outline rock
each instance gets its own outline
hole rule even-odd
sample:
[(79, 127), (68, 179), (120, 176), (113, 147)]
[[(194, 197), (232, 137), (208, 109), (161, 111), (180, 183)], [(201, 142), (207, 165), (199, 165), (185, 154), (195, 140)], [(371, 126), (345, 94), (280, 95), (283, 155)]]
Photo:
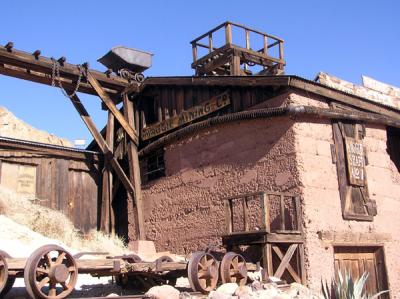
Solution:
[(211, 291), (208, 296), (208, 299), (231, 299), (233, 298), (232, 295), (223, 293), (221, 292), (215, 291)]
[(248, 278), (253, 281), (261, 281), (263, 276), (262, 275), (262, 268), (260, 271), (250, 272), (248, 272)]
[(258, 298), (268, 299), (271, 298), (275, 298), (275, 297), (280, 295), (281, 293), (279, 290), (271, 285), (264, 285), (264, 289), (263, 290), (259, 290), (252, 293), (253, 297)]
[(251, 286), (253, 291), (255, 291), (263, 289), (263, 284), (259, 281), (256, 280), (252, 282)]
[(292, 296), (290, 297), (305, 298), (310, 298), (311, 294), (311, 291), (306, 287), (300, 284), (296, 283), (292, 283), (290, 286), (290, 290), (287, 292)]
[(234, 295), (239, 297), (239, 299), (241, 299), (251, 297), (252, 289), (250, 286), (239, 286), (235, 291)]
[(289, 299), (293, 298), (288, 294), (286, 293), (283, 293), (279, 294), (271, 298), (272, 299)]
[(235, 292), (237, 288), (238, 290), (238, 285), (235, 283), (227, 283), (223, 284), (217, 288), (216, 292), (225, 294), (229, 295), (233, 295)]
[(189, 299), (193, 297), (189, 294), (191, 293), (186, 292), (182, 292), (181, 294), (180, 292), (179, 299)]
[(171, 286), (167, 285), (163, 285), (161, 286), (156, 286), (149, 289), (146, 293), (144, 297), (148, 298), (157, 299), (179, 299), (180, 297), (180, 293), (178, 290)]
[(120, 296), (114, 293), (112, 293), (106, 296), (107, 297), (118, 297)]

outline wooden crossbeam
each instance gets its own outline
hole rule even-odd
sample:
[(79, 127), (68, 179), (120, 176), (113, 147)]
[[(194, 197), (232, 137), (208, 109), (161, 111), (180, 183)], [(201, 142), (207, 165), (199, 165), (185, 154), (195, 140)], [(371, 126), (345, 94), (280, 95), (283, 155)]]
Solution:
[(93, 121), (85, 108), (77, 95), (75, 95), (70, 99), (73, 105), (79, 114), (92, 135), (97, 144), (104, 155), (105, 159), (108, 159), (111, 165), (124, 186), (130, 194), (134, 195), (134, 189), (130, 181), (114, 156), (112, 150), (108, 146), (106, 142), (101, 134), (97, 129)]
[(287, 269), (293, 278), (297, 283), (301, 283), (301, 279), (293, 268), (290, 264), (290, 260), (292, 259), (293, 255), (298, 247), (298, 244), (293, 244), (291, 245), (290, 245), (285, 255), (283, 255), (283, 254), (279, 247), (275, 245), (272, 246), (272, 248), (277, 255), (281, 262), (277, 270), (275, 271), (274, 276), (280, 279), (286, 269)]
[(127, 121), (106, 92), (105, 92), (100, 84), (90, 71), (88, 71), (87, 74), (87, 79), (97, 93), (99, 97), (123, 128), (133, 142), (137, 145), (138, 145), (138, 136), (134, 129)]

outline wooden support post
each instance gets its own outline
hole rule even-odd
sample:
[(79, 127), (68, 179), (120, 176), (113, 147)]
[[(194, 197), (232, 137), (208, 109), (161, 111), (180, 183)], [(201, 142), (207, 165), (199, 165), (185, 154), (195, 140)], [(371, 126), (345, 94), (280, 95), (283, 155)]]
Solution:
[(209, 35), (209, 52), (210, 54), (213, 50), (213, 37), (211, 32)]
[(197, 60), (197, 48), (196, 43), (192, 43), (192, 50), (193, 58), (193, 62), (196, 62)]
[[(112, 177), (111, 166), (109, 160), (105, 159), (104, 161), (104, 165), (102, 181), (102, 193), (101, 216), (100, 229), (107, 234), (110, 233), (110, 227), (112, 234), (115, 228), (115, 223), (113, 223), (114, 218), (114, 214), (112, 208)], [(106, 132), (106, 141), (108, 146), (111, 151), (113, 151), (114, 143), (114, 117), (109, 111)]]
[(265, 34), (264, 37), (264, 55), (268, 56), (266, 55), (268, 55), (268, 38)]
[(232, 28), (230, 23), (226, 23), (225, 28), (225, 34), (226, 44), (231, 44), (232, 42)]
[(138, 137), (136, 132), (133, 127), (127, 122), (122, 114), (108, 95), (103, 89), (97, 80), (91, 73), (90, 71), (87, 71), (87, 79), (90, 84), (97, 93), (102, 101), (120, 124), (123, 128), (124, 130), (130, 138), (136, 144), (138, 144)]
[[(283, 61), (284, 59), (284, 54), (283, 43), (281, 40), (279, 43), (279, 59)], [(279, 64), (279, 68), (282, 69), (283, 69), (284, 65), (283, 67), (283, 64)]]
[(241, 71), (240, 68), (240, 58), (239, 56), (234, 54), (232, 57), (231, 62), (230, 71), (230, 75), (233, 76), (239, 76)]
[(92, 135), (97, 144), (104, 155), (105, 159), (108, 159), (111, 165), (115, 171), (118, 177), (121, 181), (129, 193), (133, 194), (134, 190), (133, 186), (116, 159), (113, 155), (113, 153), (108, 146), (101, 133), (97, 130), (95, 125), (87, 111), (80, 100), (76, 94), (70, 99), (73, 105), (79, 114)]
[(281, 219), (280, 228), (283, 232), (284, 231), (286, 226), (285, 223), (286, 222), (285, 219), (285, 204), (284, 195), (280, 195), (280, 209)]
[[(141, 182), (139, 162), (137, 146), (132, 140), (128, 144), (128, 154), (130, 177), (130, 182), (134, 185), (135, 193), (134, 200), (136, 207), (137, 215), (136, 219), (137, 229), (137, 235), (139, 239), (144, 240), (145, 238), (145, 227), (142, 201)], [(134, 118), (135, 112), (135, 108), (132, 101), (129, 100), (128, 95), (124, 94), (123, 97), (123, 102), (124, 112), (125, 118), (129, 125), (134, 126), (135, 121)]]
[(246, 49), (250, 49), (250, 37), (249, 30), (245, 30), (245, 35), (246, 45)]
[(262, 196), (263, 214), (263, 229), (267, 232), (269, 233), (271, 231), (270, 226), (270, 211), (269, 198), (267, 194), (263, 192)]
[(270, 243), (266, 243), (261, 245), (263, 246), (262, 250), (263, 266), (264, 269), (266, 269), (268, 276), (272, 276), (274, 275), (273, 271), (272, 256), (272, 246)]
[(243, 213), (244, 225), (244, 231), (249, 231), (250, 225), (249, 220), (250, 222), (249, 215), (249, 211), (248, 206), (247, 197), (244, 197), (242, 200)]
[(232, 209), (231, 202), (230, 200), (226, 200), (224, 201), (225, 213), (226, 231), (227, 234), (231, 234), (233, 230), (232, 223)]

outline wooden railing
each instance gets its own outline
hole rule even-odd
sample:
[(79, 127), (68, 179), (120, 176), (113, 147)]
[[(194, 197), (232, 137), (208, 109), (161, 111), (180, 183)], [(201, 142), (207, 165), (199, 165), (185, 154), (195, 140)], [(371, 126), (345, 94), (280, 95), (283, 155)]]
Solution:
[[(274, 47), (278, 47), (278, 57), (274, 57), (280, 61), (284, 61), (283, 40), (275, 36), (255, 30), (239, 24), (228, 21), (214, 28), (206, 33), (191, 41), (193, 54), (193, 62), (196, 62), (198, 59), (198, 47), (205, 48), (207, 49), (209, 53), (221, 47), (215, 47), (213, 40), (213, 36), (215, 36), (216, 32), (224, 28), (225, 34), (225, 44), (232, 44), (232, 26), (243, 30), (245, 41), (245, 48), (252, 51), (257, 52), (266, 56), (272, 56), (268, 54), (270, 49)], [(262, 37), (263, 43), (263, 47), (258, 50), (252, 50), (251, 47), (250, 34), (251, 32), (257, 35)], [(207, 37), (207, 44), (200, 42)]]
[(255, 193), (250, 193), (227, 198), (224, 198), (226, 228), (227, 234), (238, 233), (253, 232), (257, 231), (271, 233), (301, 233), (301, 221), (300, 202), (299, 197), (293, 194), (278, 192), (257, 192)]

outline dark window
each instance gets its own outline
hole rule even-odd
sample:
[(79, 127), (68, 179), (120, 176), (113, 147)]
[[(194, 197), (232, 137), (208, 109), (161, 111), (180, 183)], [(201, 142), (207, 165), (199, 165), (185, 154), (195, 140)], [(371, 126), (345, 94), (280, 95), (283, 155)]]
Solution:
[(140, 163), (141, 169), (141, 175), (142, 183), (145, 184), (148, 182), (159, 178), (165, 176), (164, 152), (164, 149), (160, 149), (155, 152), (141, 159)]
[(396, 166), (399, 171), (400, 171), (400, 128), (388, 127), (387, 130), (387, 151), (390, 156), (391, 159)]

